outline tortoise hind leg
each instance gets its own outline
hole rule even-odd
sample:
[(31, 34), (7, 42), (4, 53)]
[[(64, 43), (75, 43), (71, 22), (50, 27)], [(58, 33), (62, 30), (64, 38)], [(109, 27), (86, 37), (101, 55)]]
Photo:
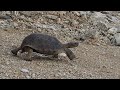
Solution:
[(54, 58), (58, 58), (58, 54), (54, 54), (53, 57)]
[(18, 52), (21, 48), (20, 47), (12, 50), (10, 51), (15, 55), (17, 55)]
[(26, 53), (27, 51), (27, 54), (25, 58), (24, 59), (28, 61), (29, 61), (33, 60), (31, 59), (32, 55), (33, 49), (32, 49), (29, 47), (25, 47), (24, 49)]

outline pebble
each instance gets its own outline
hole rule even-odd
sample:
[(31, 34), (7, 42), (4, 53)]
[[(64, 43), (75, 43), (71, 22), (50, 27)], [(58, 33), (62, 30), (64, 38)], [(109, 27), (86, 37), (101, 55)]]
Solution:
[(18, 25), (18, 23), (14, 22), (13, 24), (16, 28)]
[(72, 20), (72, 25), (74, 26), (79, 24), (79, 22), (75, 20)]
[(28, 79), (32, 78), (28, 75), (25, 77)]
[(61, 19), (59, 18), (57, 18), (57, 23), (62, 24)]
[(34, 77), (36, 76), (34, 72), (32, 75), (32, 78), (36, 78)]
[(30, 71), (26, 69), (21, 69), (22, 72), (27, 73)]

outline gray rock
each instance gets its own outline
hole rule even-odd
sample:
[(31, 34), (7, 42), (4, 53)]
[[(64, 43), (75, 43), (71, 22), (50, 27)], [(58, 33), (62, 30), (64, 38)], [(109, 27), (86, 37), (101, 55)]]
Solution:
[(107, 15), (100, 13), (102, 12), (94, 12), (92, 16), (92, 17), (97, 18), (105, 18), (106, 16)]
[(0, 28), (2, 29), (6, 29), (14, 27), (10, 24), (12, 23), (10, 23), (6, 20), (2, 21), (0, 21)]
[(109, 22), (117, 23), (120, 23), (119, 19), (117, 17), (110, 15), (106, 15), (107, 17), (105, 18), (109, 20)]
[(120, 33), (120, 25), (119, 25), (114, 28), (117, 28), (117, 33)]
[(18, 12), (22, 15), (24, 15), (29, 17), (34, 15), (38, 13), (37, 11), (20, 11)]
[(99, 36), (99, 32), (95, 30), (86, 30), (85, 32), (83, 28), (79, 34), (79, 36), (76, 36), (74, 39), (82, 41), (89, 39), (97, 38)]
[(100, 23), (104, 24), (107, 28), (111, 28), (112, 26), (109, 21), (109, 18), (105, 15), (107, 14), (103, 14), (100, 12), (96, 12), (92, 13), (92, 15), (90, 16), (90, 20), (88, 20), (93, 22), (93, 25), (98, 25), (96, 24)]
[(118, 29), (114, 27), (113, 27), (108, 30), (108, 34), (112, 34), (113, 35), (117, 33)]
[(12, 11), (0, 11), (0, 15), (4, 15), (9, 14), (10, 16), (11, 12)]
[(120, 45), (120, 33), (116, 33), (114, 36), (115, 37), (115, 41), (116, 41), (115, 45)]
[(96, 26), (99, 30), (103, 31), (107, 31), (108, 29), (106, 25), (102, 22), (97, 22)]
[(46, 15), (47, 18), (52, 19), (54, 20), (58, 18), (57, 16), (53, 15)]
[(104, 14), (108, 14), (114, 16), (115, 16), (119, 14), (119, 11), (99, 11)]
[(105, 37), (108, 38), (111, 44), (111, 45), (115, 45), (116, 43), (116, 41), (114, 35), (109, 34)]
[(0, 15), (0, 19), (12, 19), (10, 16), (4, 15)]

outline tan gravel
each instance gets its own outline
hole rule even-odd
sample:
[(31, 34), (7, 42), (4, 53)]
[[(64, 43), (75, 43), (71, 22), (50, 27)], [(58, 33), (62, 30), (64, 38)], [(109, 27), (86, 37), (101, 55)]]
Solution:
[(67, 60), (68, 58), (63, 59), (65, 60), (50, 60), (47, 58), (42, 58), (38, 56), (34, 57), (33, 56), (33, 61), (26, 61), (19, 57), (16, 57), (11, 54), (11, 52), (10, 52), (14, 45), (18, 47), (21, 43), (24, 37), (33, 32), (32, 30), (10, 30), (4, 31), (6, 30), (0, 30), (0, 51), (1, 49), (0, 58), (0, 78), (3, 79), (47, 79), (102, 79), (115, 79), (115, 78), (119, 79), (120, 77), (120, 47), (110, 46), (96, 46), (92, 45), (80, 44), (79, 47), (74, 48), (72, 49), (75, 54), (77, 58), (71, 63), (74, 63), (73, 67), (69, 64)]

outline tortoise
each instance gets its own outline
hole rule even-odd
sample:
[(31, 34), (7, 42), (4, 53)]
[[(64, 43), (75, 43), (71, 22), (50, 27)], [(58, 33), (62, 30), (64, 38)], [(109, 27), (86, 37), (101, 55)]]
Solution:
[(31, 56), (32, 52), (35, 52), (46, 55), (51, 55), (55, 58), (58, 58), (58, 55), (61, 53), (65, 53), (71, 61), (72, 60), (75, 58), (76, 58), (74, 54), (69, 48), (73, 48), (78, 46), (80, 44), (77, 42), (71, 42), (64, 44), (63, 44), (56, 38), (52, 36), (45, 34), (44, 34), (33, 33), (29, 35), (24, 38), (20, 47), (16, 48), (12, 50), (11, 51), (13, 55), (17, 56), (18, 51), (21, 50), (21, 53), (26, 52), (28, 52), (26, 56), (26, 60), (30, 60), (31, 62)]

